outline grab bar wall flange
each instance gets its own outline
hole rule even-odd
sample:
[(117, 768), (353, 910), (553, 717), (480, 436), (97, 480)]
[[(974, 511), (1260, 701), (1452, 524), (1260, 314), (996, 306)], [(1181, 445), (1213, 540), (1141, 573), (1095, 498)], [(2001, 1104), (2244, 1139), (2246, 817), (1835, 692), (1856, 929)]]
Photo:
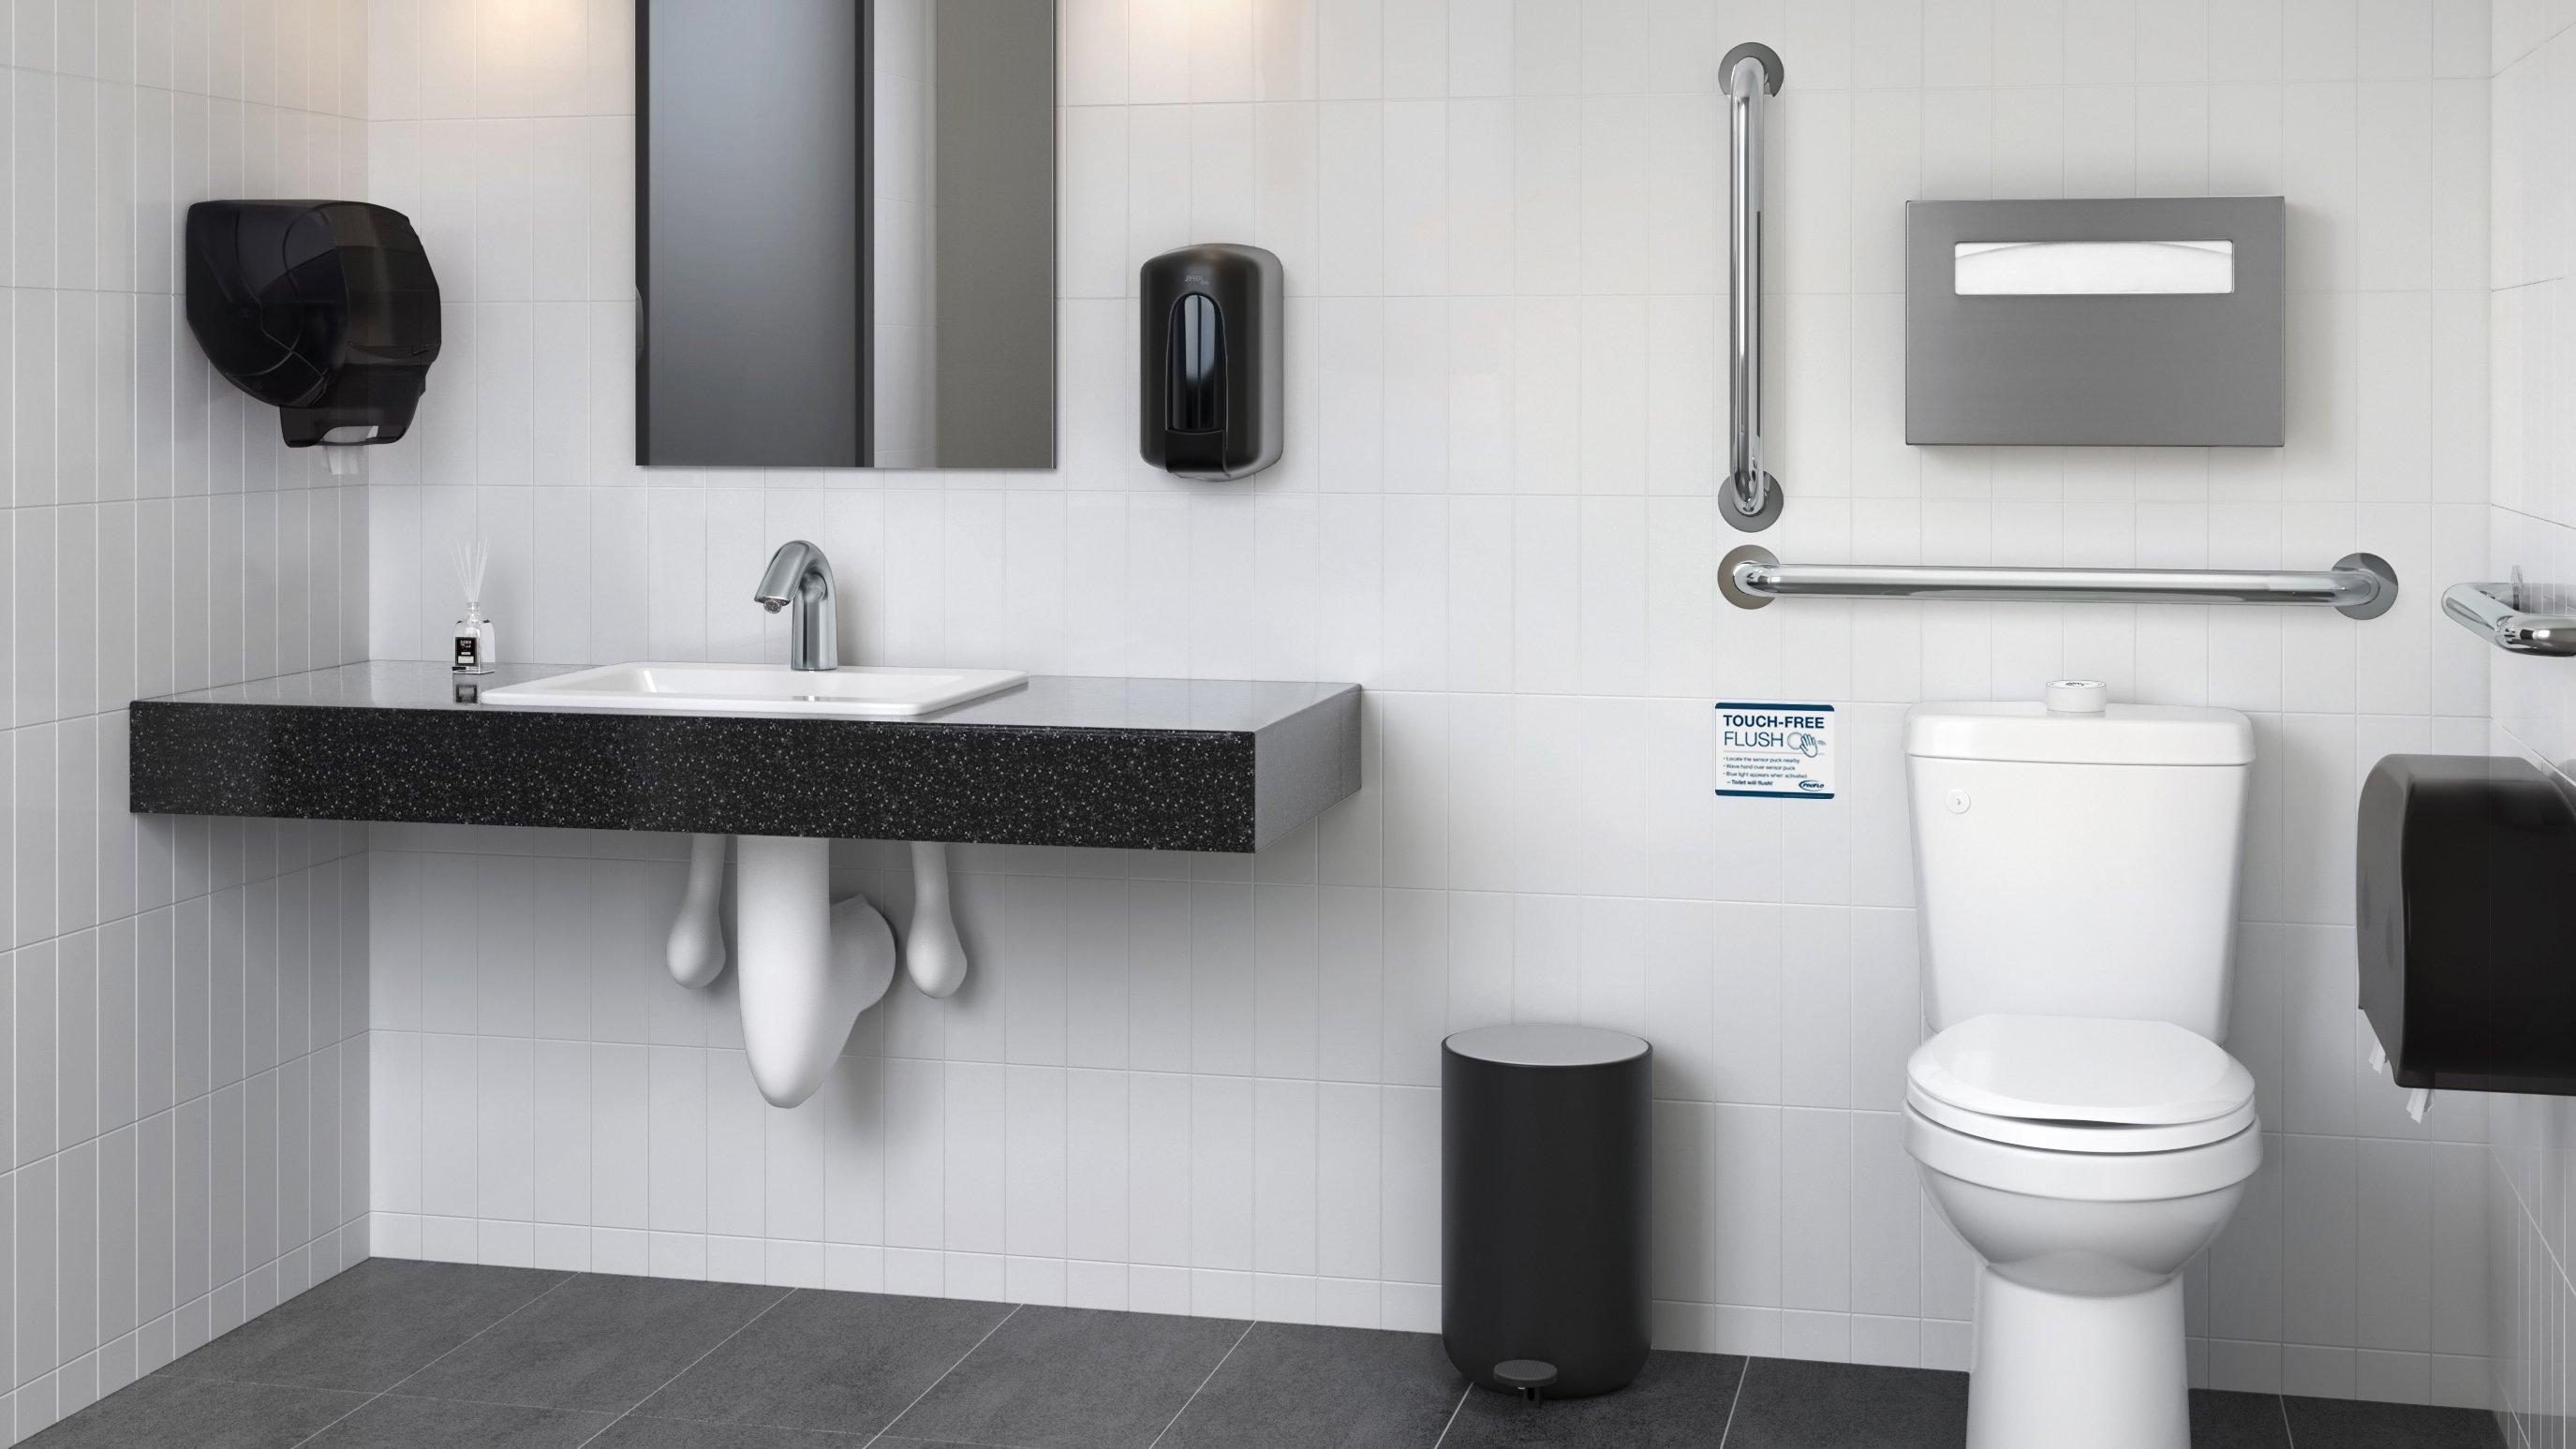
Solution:
[(2532, 601), (2518, 573), (2508, 581), (2455, 584), (2443, 594), (2444, 613), (2500, 649), (2513, 653), (2557, 657), (2576, 656), (2576, 617), (2554, 612), (2526, 612), (2523, 606)]
[(1728, 476), (1721, 491), (1721, 512), (1736, 530), (1751, 532), (1768, 528), (1783, 512), (1784, 494), (1777, 480), (1766, 471), (1762, 434), (1762, 220), (1764, 208), (1764, 156), (1766, 99), (1780, 90), (1786, 71), (1777, 53), (1765, 45), (1748, 41), (1731, 49), (1720, 64), (1720, 84), (1729, 96), (1730, 395), (1732, 434)]
[(1720, 589), (1730, 604), (1750, 610), (1787, 597), (1902, 598), (2045, 602), (2203, 603), (2220, 602), (2329, 606), (2354, 619), (2376, 618), (2393, 606), (2398, 592), (2398, 577), (2385, 560), (2368, 553), (2350, 553), (2322, 571), (2248, 571), (1880, 565), (1785, 565), (1758, 545), (1741, 545), (1726, 555), (1720, 566)]

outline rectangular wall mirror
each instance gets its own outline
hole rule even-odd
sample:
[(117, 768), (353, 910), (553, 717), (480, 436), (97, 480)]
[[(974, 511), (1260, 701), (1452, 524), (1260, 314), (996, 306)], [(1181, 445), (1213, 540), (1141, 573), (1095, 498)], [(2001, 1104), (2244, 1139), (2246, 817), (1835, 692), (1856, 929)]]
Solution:
[(638, 461), (649, 466), (1044, 469), (1055, 464), (1055, 4), (1041, 0), (637, 0)]

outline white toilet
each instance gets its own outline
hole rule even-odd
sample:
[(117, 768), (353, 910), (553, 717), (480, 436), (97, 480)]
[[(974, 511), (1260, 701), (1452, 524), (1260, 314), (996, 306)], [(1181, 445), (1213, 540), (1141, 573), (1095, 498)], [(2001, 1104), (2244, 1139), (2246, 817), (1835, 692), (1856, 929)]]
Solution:
[(2224, 709), (2107, 705), (2099, 683), (2059, 681), (2041, 702), (1925, 704), (1910, 711), (1905, 735), (1929, 1039), (1910, 1058), (1906, 1141), (1941, 1212), (1981, 1259), (1968, 1435), (1969, 1449), (2186, 1449), (2189, 1440), (2181, 1269), (2225, 1224), (2262, 1156), (2251, 1074), (2223, 1050), (2252, 732), (2246, 717)]

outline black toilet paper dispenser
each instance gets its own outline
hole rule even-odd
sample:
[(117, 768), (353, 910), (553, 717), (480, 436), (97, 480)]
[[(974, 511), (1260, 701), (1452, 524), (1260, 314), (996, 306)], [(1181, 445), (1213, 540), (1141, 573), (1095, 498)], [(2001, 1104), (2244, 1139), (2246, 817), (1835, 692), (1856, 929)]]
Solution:
[(1235, 480), (1269, 467), (1281, 457), (1284, 427), (1283, 269), (1276, 254), (1247, 244), (1213, 243), (1179, 249), (1150, 258), (1140, 269), (1140, 451), (1147, 463), (1182, 477), (1203, 480)]
[(354, 446), (392, 442), (406, 433), (441, 343), (440, 293), (426, 253), (409, 220), (400, 212), (361, 201), (219, 200), (191, 204), (186, 218), (187, 317), (192, 332), (215, 369), (244, 393), (280, 409), (281, 436), (290, 449), (322, 445), (334, 472), (354, 471)]
[(2361, 1003), (2399, 1085), (2411, 1088), (2576, 1095), (2576, 878), (2576, 805), (2554, 778), (2518, 757), (2391, 755), (2372, 768), (2360, 796), (2357, 845), (2357, 909)]

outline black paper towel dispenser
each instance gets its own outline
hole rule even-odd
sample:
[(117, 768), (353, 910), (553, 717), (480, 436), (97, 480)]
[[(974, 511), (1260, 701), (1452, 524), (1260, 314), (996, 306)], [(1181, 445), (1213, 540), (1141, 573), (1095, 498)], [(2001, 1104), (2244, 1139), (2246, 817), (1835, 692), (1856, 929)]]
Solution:
[(2366, 779), (2359, 804), (2357, 851), (2358, 936), (2361, 1003), (2399, 1084), (2412, 1088), (2576, 1095), (2576, 839), (2576, 806), (2554, 778), (2518, 757), (2394, 755), (2382, 759)]
[(403, 213), (368, 203), (344, 201), (218, 200), (191, 204), (186, 219), (187, 319), (213, 367), (243, 392), (279, 408), (282, 437), (288, 447), (324, 446), (337, 472), (353, 457), (346, 447), (393, 442), (406, 433), (441, 345), (440, 293), (423, 246)]
[(1283, 268), (1275, 254), (1255, 246), (1219, 242), (1180, 249), (1150, 258), (1140, 270), (1141, 454), (1148, 463), (1182, 477), (1205, 480), (1234, 480), (1269, 467), (1281, 457), (1284, 426)]

